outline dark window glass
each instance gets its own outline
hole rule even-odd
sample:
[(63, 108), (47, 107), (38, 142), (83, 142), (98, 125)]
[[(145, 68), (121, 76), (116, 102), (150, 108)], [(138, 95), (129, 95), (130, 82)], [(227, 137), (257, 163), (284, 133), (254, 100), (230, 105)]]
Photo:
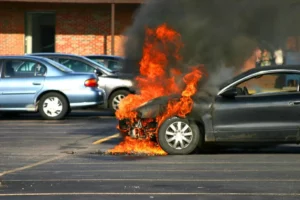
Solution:
[(67, 67), (75, 72), (94, 72), (94, 68), (88, 65), (83, 62), (77, 60), (69, 59), (59, 59), (59, 63)]
[(28, 77), (41, 76), (45, 75), (46, 71), (46, 67), (38, 63), (33, 61), (21, 60), (8, 60), (10, 61), (6, 61), (4, 67), (4, 76), (5, 78), (16, 77)]

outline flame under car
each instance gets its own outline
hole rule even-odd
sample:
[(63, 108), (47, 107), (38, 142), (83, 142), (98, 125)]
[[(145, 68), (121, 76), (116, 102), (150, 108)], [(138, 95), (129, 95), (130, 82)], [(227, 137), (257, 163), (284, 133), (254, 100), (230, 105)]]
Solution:
[(166, 111), (166, 106), (170, 100), (175, 101), (180, 98), (181, 95), (165, 96), (154, 99), (135, 109), (138, 117), (134, 120), (124, 119), (120, 120), (118, 128), (123, 135), (139, 139), (150, 138), (158, 142), (162, 149), (169, 154), (188, 154), (193, 152), (197, 147), (201, 147), (205, 143), (247, 144), (254, 143), (260, 145), (268, 144), (295, 143), (299, 143), (300, 139), (300, 130), (299, 126), (300, 122), (300, 93), (299, 89), (300, 77), (300, 66), (275, 66), (277, 67), (258, 68), (247, 71), (228, 81), (221, 86), (217, 94), (209, 96), (205, 92), (197, 94), (193, 96), (193, 107), (190, 113), (184, 118), (176, 116), (171, 116), (159, 122), (157, 118)]

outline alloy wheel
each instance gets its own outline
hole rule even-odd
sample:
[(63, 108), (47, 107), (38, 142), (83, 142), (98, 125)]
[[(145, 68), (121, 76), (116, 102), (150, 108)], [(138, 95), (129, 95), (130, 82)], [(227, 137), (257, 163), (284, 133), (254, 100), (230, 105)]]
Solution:
[(125, 99), (125, 95), (121, 94), (118, 94), (120, 95), (116, 95), (113, 99), (112, 102), (112, 106), (114, 110), (117, 110), (119, 107), (120, 102), (124, 97)]
[(185, 148), (189, 146), (193, 140), (193, 135), (191, 127), (186, 123), (179, 121), (175, 122), (174, 121), (171, 125), (170, 124), (166, 130), (165, 137), (165, 138), (169, 146), (170, 146), (175, 149), (180, 150)]

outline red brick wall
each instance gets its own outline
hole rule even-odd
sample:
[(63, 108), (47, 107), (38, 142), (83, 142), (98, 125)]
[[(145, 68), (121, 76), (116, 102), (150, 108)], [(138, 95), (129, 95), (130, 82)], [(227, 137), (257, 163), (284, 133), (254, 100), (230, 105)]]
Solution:
[(24, 14), (16, 9), (15, 8), (2, 6), (0, 5), (0, 55), (14, 55), (23, 54), (24, 52)]
[(107, 41), (105, 41), (107, 37), (110, 33), (110, 7), (107, 5), (98, 5), (93, 8), (89, 6), (88, 7), (76, 6), (69, 8), (62, 9), (57, 11), (56, 16), (56, 44), (55, 46), (56, 52), (73, 53), (81, 55), (88, 54), (101, 54), (105, 53), (107, 46)]
[[(82, 55), (89, 54), (111, 54), (111, 33), (110, 24), (111, 20), (110, 15), (111, 9), (110, 4), (94, 4), (90, 5), (86, 4), (42, 4), (20, 3), (0, 3), (0, 55), (17, 54), (24, 54), (25, 50), (24, 46), (25, 28), (25, 13), (28, 12), (53, 11), (56, 13), (56, 27), (55, 48), (56, 52), (71, 53)], [(124, 40), (123, 31), (130, 25), (133, 12), (137, 9), (138, 5), (124, 4), (116, 4), (115, 29), (115, 55), (123, 55), (123, 50), (122, 45)]]

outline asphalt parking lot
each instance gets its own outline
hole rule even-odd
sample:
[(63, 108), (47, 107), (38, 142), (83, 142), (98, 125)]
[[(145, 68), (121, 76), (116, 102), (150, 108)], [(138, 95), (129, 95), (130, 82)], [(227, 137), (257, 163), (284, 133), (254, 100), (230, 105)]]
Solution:
[(130, 155), (107, 155), (102, 153), (119, 143), (120, 139), (116, 137), (116, 120), (110, 112), (86, 111), (75, 111), (67, 119), (60, 121), (44, 121), (37, 115), (23, 115), (10, 119), (0, 117), (0, 199), (10, 200), (15, 199), (29, 200), (47, 199), (166, 199), (239, 199), (274, 199), (295, 200), (300, 198), (300, 161), (299, 157), (300, 149), (297, 145), (290, 145), (258, 150), (230, 149), (209, 153), (196, 154), (187, 156), (152, 156)]

